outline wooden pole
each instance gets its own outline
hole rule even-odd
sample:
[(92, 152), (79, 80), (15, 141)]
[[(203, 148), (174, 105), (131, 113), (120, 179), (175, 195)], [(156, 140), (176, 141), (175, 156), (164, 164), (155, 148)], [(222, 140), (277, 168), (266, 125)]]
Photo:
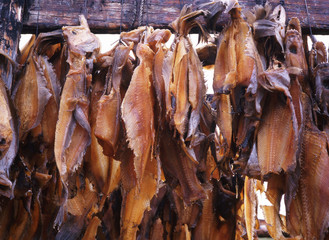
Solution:
[[(208, 2), (211, 0), (144, 0), (144, 7), (140, 8), (141, 0), (124, 0), (121, 6), (121, 0), (70, 0), (72, 1), (62, 0), (51, 1), (45, 0), (33, 0), (28, 19), (24, 23), (24, 28), (26, 32), (34, 32), (37, 25), (38, 13), (39, 6), (40, 6), (39, 17), (39, 26), (41, 30), (46, 31), (59, 28), (64, 25), (78, 25), (78, 14), (85, 14), (92, 32), (105, 33), (118, 33), (120, 28), (121, 8), (123, 13), (123, 29), (126, 30), (137, 27), (139, 22), (139, 16), (142, 15), (142, 26), (148, 23), (152, 26), (162, 28), (168, 27), (168, 24), (178, 17), (183, 4), (191, 4), (196, 5)], [(329, 34), (329, 0), (307, 0), (310, 17), (310, 24), (314, 34)], [(306, 12), (306, 8), (304, 0), (267, 0), (274, 7), (281, 3), (285, 8), (287, 14), (287, 18), (295, 17), (299, 17), (304, 32), (308, 33), (309, 26)], [(250, 9), (257, 4), (264, 4), (266, 0), (238, 0), (243, 9)], [(227, 23), (229, 15), (225, 14), (218, 19), (217, 26), (219, 29)], [(142, 8), (142, 13), (139, 12)]]
[(20, 36), (23, 24), (23, 16), (25, 1), (23, 0), (2, 0), (0, 3), (0, 60), (0, 76), (2, 80), (5, 84), (10, 93), (13, 81), (15, 64), (17, 55), (19, 43)]

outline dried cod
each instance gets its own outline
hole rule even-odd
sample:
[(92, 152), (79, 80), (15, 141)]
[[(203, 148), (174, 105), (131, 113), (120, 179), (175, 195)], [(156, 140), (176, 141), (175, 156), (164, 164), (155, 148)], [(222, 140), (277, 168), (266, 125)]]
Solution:
[(94, 59), (99, 50), (99, 43), (97, 38), (90, 31), (85, 18), (81, 15), (80, 19), (81, 25), (72, 27), (64, 27), (63, 30), (64, 37), (67, 41), (68, 47), (68, 62), (70, 66), (62, 92), (61, 97), (58, 120), (56, 125), (55, 142), (54, 148), (56, 161), (58, 169), (65, 184), (68, 184), (68, 176), (74, 172), (80, 165), (87, 147), (90, 143), (90, 126), (88, 121), (89, 101), (89, 97), (88, 90), (91, 84), (91, 76)]

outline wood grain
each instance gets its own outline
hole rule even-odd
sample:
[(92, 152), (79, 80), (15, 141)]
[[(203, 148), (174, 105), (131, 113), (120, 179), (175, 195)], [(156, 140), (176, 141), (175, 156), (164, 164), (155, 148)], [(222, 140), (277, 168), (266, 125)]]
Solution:
[[(103, 33), (115, 33), (119, 32), (121, 16), (121, 10), (122, 8), (122, 26), (124, 30), (131, 29), (137, 27), (140, 21), (142, 26), (148, 24), (156, 27), (164, 28), (179, 15), (180, 10), (184, 4), (192, 4), (196, 5), (202, 3), (209, 2), (209, 0), (170, 0), (166, 1), (160, 0), (145, 0), (144, 8), (140, 8), (141, 0), (123, 0), (123, 6), (121, 7), (121, 0), (115, 0), (111, 1), (105, 0), (59, 0), (55, 1), (41, 0), (33, 0), (32, 4), (30, 8), (28, 17), (24, 22), (24, 32), (34, 32), (38, 24), (40, 30), (47, 30), (59, 28), (64, 25), (78, 25), (78, 14), (86, 14), (89, 25), (94, 32)], [(309, 0), (308, 5), (310, 16), (310, 24), (314, 33), (321, 34), (329, 34), (329, 0)], [(288, 19), (295, 16), (299, 17), (304, 31), (307, 33), (309, 28), (304, 0), (281, 0), (286, 10)], [(246, 9), (250, 9), (257, 3), (262, 3), (265, 1), (253, 0), (240, 0), (239, 2), (242, 7)], [(227, 23), (228, 15), (224, 15), (218, 20), (217, 27), (220, 28)], [(279, 4), (280, 0), (268, 0), (274, 6)], [(39, 21), (37, 21), (38, 17), (38, 8), (39, 10)]]
[(13, 63), (16, 60), (18, 47), (21, 31), (23, 25), (22, 23), (25, 1), (23, 0), (2, 0), (0, 3), (0, 66), (0, 79), (5, 83), (8, 90), (11, 91), (13, 78), (14, 78)]

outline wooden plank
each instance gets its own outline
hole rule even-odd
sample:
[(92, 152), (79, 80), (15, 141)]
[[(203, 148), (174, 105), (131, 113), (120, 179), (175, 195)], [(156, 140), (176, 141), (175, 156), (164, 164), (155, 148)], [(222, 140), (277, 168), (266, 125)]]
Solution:
[[(24, 28), (26, 32), (33, 32), (37, 25), (38, 11), (39, 8), (39, 27), (41, 30), (58, 28), (64, 25), (74, 25), (78, 24), (78, 15), (84, 13), (87, 17), (89, 25), (94, 32), (101, 32), (105, 33), (114, 32), (118, 32), (120, 24), (121, 12), (121, 0), (115, 0), (111, 1), (107, 0), (58, 0), (49, 2), (48, 0), (34, 0), (29, 11), (29, 17), (24, 23)], [(148, 23), (153, 26), (158, 27), (165, 27), (178, 16), (181, 8), (183, 4), (198, 4), (208, 2), (211, 0), (170, 0), (166, 1), (160, 0), (145, 0), (142, 18), (142, 24)], [(310, 16), (310, 23), (314, 33), (321, 34), (329, 33), (329, 0), (308, 0), (308, 5)], [(127, 30), (138, 26), (141, 0), (123, 0), (122, 15), (123, 29)], [(281, 0), (286, 10), (288, 19), (295, 16), (300, 18), (303, 29), (307, 32), (309, 27), (307, 19), (306, 8), (303, 0)], [(248, 9), (252, 8), (257, 3), (261, 3), (266, 2), (263, 0), (240, 0), (239, 2), (242, 7)], [(222, 26), (227, 22), (228, 16), (224, 15), (218, 20), (218, 27)], [(274, 6), (279, 4), (280, 0), (268, 0)]]
[(2, 0), (0, 3), (0, 66), (0, 75), (1, 81), (4, 81), (9, 92), (11, 89), (14, 76), (14, 68), (13, 64), (16, 60), (18, 47), (22, 26), (22, 21), (25, 3), (25, 0)]

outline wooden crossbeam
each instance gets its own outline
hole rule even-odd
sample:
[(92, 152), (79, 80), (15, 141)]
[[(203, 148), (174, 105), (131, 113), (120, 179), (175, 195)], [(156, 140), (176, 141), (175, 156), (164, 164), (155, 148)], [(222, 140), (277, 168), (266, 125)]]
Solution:
[[(209, 0), (123, 0), (59, 0), (54, 1), (44, 0), (30, 0), (32, 3), (24, 20), (23, 32), (34, 32), (37, 26), (42, 31), (60, 28), (64, 25), (74, 25), (78, 24), (78, 14), (85, 14), (92, 31), (100, 33), (118, 33), (122, 15), (122, 28), (125, 30), (137, 27), (139, 24), (144, 25), (148, 24), (155, 27), (164, 28), (178, 16), (183, 4), (193, 4), (195, 5), (211, 1)], [(329, 34), (329, 0), (308, 0), (308, 6), (310, 17), (310, 24), (314, 34)], [(274, 6), (282, 3), (286, 10), (288, 19), (292, 17), (299, 17), (302, 27), (305, 32), (309, 32), (309, 27), (304, 0), (268, 0)], [(256, 3), (261, 4), (266, 0), (239, 0), (240, 5), (245, 9), (251, 9)], [(226, 24), (229, 16), (224, 14), (217, 22), (217, 27), (219, 28)]]

